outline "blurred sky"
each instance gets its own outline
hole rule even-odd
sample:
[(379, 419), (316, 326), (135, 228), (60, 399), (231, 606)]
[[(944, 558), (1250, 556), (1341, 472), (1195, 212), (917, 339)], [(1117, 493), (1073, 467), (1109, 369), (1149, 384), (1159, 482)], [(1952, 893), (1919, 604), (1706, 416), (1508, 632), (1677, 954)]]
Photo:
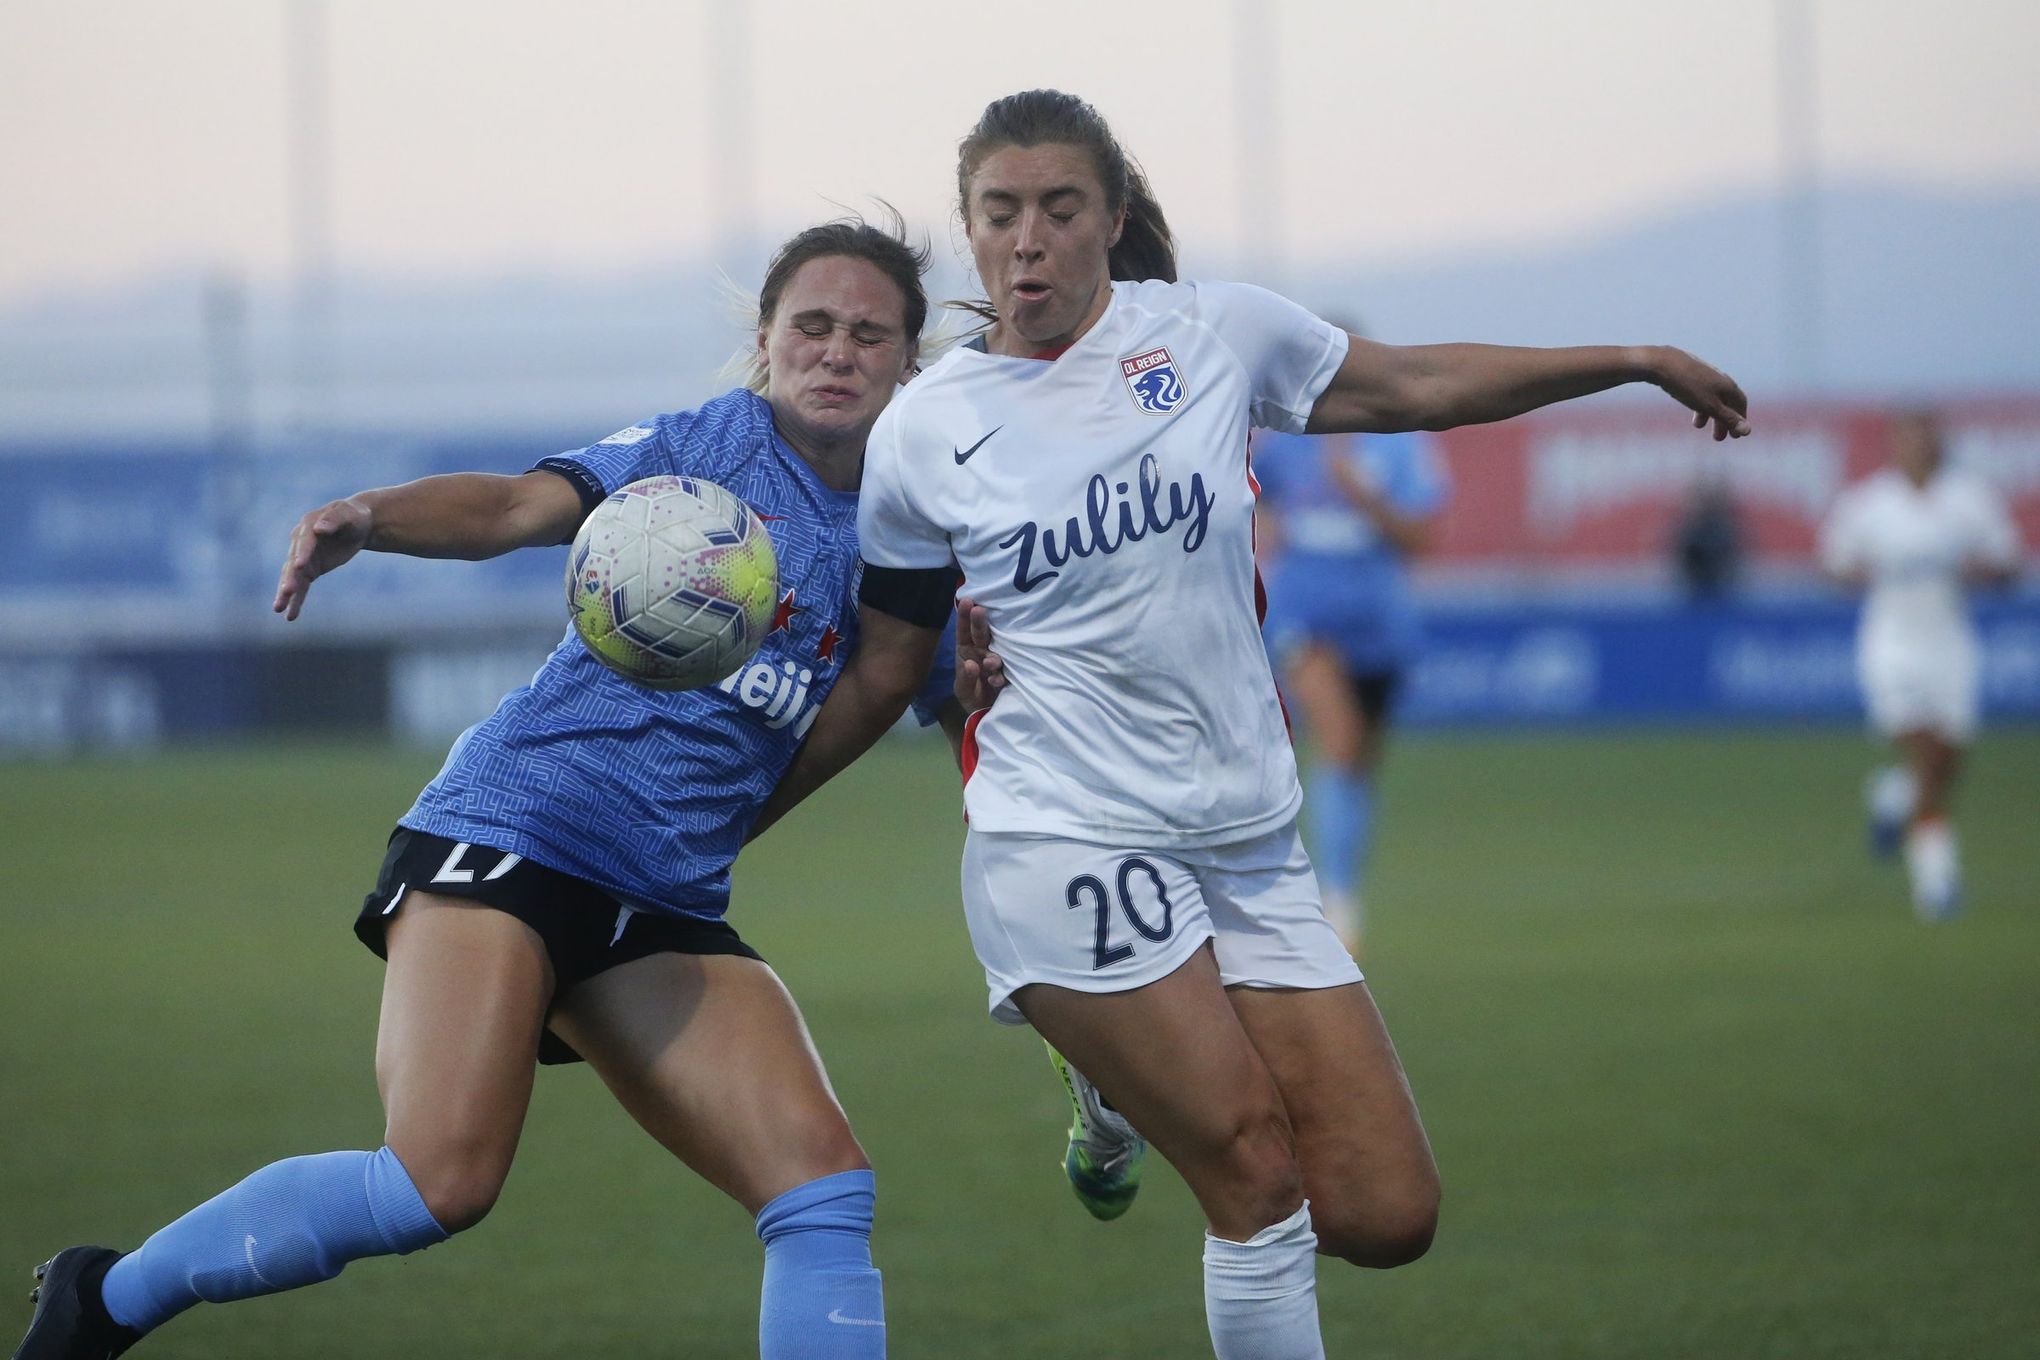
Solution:
[[(341, 270), (437, 278), (513, 273), (614, 274), (702, 252), (729, 230), (716, 146), (750, 147), (757, 221), (773, 232), (881, 194), (946, 240), (957, 142), (988, 98), (1033, 85), (1058, 85), (1093, 99), (1148, 168), (1179, 233), (1199, 256), (1253, 259), (1252, 232), (1292, 260), (1407, 258), (1467, 247), (1543, 242), (1666, 207), (1780, 182), (1776, 0), (1377, 0), (1253, 5), (1261, 31), (1244, 34), (1232, 1), (1002, 4), (649, 3), (645, 0), (328, 0), (332, 258)], [(124, 285), (153, 272), (197, 266), (281, 279), (292, 264), (287, 41), (291, 0), (15, 0), (0, 7), (0, 304)], [(1817, 142), (1824, 176), (1964, 187), (2040, 184), (2040, 3), (2030, 0), (1804, 0), (1815, 20)], [(1280, 202), (1248, 203), (1241, 189), (1272, 168)], [(1242, 67), (1259, 59), (1274, 78), (1242, 85)], [(748, 29), (748, 63), (726, 40)], [(1243, 108), (1265, 131), (1242, 136)]]

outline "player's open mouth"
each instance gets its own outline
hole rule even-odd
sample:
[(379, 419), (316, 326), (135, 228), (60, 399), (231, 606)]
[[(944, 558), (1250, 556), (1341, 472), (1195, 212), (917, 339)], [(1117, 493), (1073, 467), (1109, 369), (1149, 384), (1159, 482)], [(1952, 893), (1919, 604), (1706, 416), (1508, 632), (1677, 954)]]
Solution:
[(1052, 291), (1047, 284), (1031, 280), (1025, 280), (1014, 283), (1011, 290), (1021, 301), (1036, 302), (1043, 300)]

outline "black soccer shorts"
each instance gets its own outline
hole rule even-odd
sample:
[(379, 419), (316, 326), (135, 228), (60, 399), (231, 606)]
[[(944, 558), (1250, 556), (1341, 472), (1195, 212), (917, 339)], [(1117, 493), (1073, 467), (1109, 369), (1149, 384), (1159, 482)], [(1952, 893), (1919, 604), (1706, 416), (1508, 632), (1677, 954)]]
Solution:
[[(353, 926), (356, 936), (378, 957), (387, 959), (386, 933), (389, 923), (412, 890), (461, 899), (511, 915), (532, 928), (541, 938), (555, 973), (555, 1001), (592, 976), (634, 960), (663, 952), (699, 955), (734, 955), (764, 961), (726, 922), (635, 908), (594, 884), (518, 856), (476, 844), (455, 841), (399, 826), (393, 833), (374, 889), (366, 898)], [(548, 1028), (541, 1038), (540, 1061), (550, 1064), (580, 1062), (580, 1056)]]

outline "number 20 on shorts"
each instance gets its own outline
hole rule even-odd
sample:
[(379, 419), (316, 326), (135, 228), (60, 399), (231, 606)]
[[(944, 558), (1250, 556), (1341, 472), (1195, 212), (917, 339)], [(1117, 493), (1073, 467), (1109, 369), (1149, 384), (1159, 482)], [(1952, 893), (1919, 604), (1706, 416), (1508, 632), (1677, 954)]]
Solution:
[[(1160, 872), (1152, 862), (1138, 855), (1121, 860), (1116, 873), (1116, 895), (1098, 875), (1086, 874), (1072, 879), (1066, 887), (1066, 906), (1072, 910), (1088, 905), (1093, 909), (1095, 921), (1093, 971), (1104, 970), (1133, 956), (1135, 949), (1130, 941), (1115, 945), (1111, 943), (1114, 904), (1137, 935), (1153, 943), (1167, 941), (1173, 930), (1172, 908)], [(1132, 889), (1136, 880), (1143, 876), (1151, 883), (1160, 911), (1159, 925), (1151, 924), (1134, 903)]]

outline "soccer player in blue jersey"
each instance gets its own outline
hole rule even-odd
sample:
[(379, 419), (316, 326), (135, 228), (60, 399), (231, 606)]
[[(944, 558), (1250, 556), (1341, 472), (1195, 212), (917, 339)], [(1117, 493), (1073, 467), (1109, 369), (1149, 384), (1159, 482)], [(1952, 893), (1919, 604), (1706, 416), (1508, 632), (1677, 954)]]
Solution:
[[(475, 559), (569, 540), (586, 513), (622, 484), (661, 473), (705, 477), (737, 493), (768, 522), (785, 588), (776, 627), (738, 683), (673, 694), (637, 687), (602, 667), (570, 631), (532, 680), (457, 741), (442, 770), (399, 822), (355, 933), (388, 962), (375, 1064), (387, 1120), (384, 1147), (301, 1156), (270, 1164), (159, 1230), (132, 1253), (70, 1247), (40, 1269), (37, 1308), (16, 1360), (112, 1357), (189, 1306), (268, 1294), (329, 1279), (358, 1257), (416, 1252), (480, 1222), (496, 1200), (515, 1150), (539, 1061), (586, 1059), (639, 1124), (686, 1165), (754, 1213), (765, 1256), (759, 1352), (772, 1360), (882, 1357), (886, 1345), (880, 1277), (870, 1260), (874, 1180), (787, 989), (724, 919), (732, 859), (859, 640), (856, 504), (867, 433), (897, 387), (914, 371), (927, 304), (920, 279), (927, 257), (891, 232), (849, 219), (802, 231), (777, 252), (759, 296), (755, 383), (684, 413), (661, 415), (515, 477), (460, 473), (362, 493), (306, 514), (295, 530), (274, 607), (295, 619), (314, 580), (366, 549)], [(937, 666), (916, 707), (926, 716), (950, 682)]]
[(1252, 464), (1260, 490), (1257, 524), (1266, 565), (1268, 608), (1263, 634), (1310, 740), (1313, 762), (1306, 776), (1306, 809), (1325, 914), (1349, 949), (1358, 950), (1363, 921), (1360, 894), (1374, 826), (1374, 776), (1403, 678), (1421, 644), (1420, 620), (1408, 581), (1406, 562), (1429, 543), (1444, 506), (1448, 486), (1427, 436), (1417, 432), (1336, 436), (1294, 435), (1264, 430), (1256, 439)]

